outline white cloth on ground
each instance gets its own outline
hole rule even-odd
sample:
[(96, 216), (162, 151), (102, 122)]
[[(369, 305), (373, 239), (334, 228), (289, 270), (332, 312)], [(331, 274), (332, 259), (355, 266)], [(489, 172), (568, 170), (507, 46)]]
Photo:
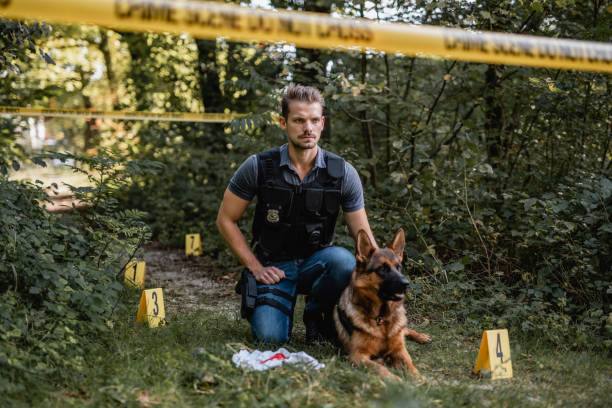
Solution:
[(275, 351), (264, 351), (254, 350), (252, 353), (247, 350), (241, 350), (233, 355), (232, 360), (236, 367), (240, 367), (246, 370), (252, 370), (261, 371), (287, 364), (296, 365), (300, 365), (318, 370), (325, 367), (325, 364), (319, 362), (314, 358), (304, 352), (290, 352), (284, 348), (280, 348)]

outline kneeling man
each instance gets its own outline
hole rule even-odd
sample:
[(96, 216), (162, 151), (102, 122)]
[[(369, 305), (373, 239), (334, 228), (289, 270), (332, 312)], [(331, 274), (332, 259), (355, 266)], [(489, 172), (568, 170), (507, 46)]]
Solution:
[[(364, 229), (374, 244), (364, 206), (362, 185), (354, 167), (338, 156), (317, 146), (326, 120), (322, 114), (324, 100), (318, 89), (299, 85), (289, 85), (284, 92), (279, 123), (287, 135), (287, 143), (251, 156), (241, 165), (232, 178), (224, 194), (217, 218), (217, 227), (230, 248), (246, 268), (242, 281), (244, 285), (241, 290), (251, 292), (254, 307), (246, 308), (243, 301), (243, 316), (249, 320), (254, 338), (259, 341), (274, 343), (288, 342), (292, 331), (295, 300), (298, 294), (308, 294), (303, 318), (308, 341), (334, 337), (332, 310), (343, 290), (348, 285), (356, 258), (347, 249), (333, 245), (336, 221), (341, 207), (350, 232), (355, 239), (358, 231)], [(253, 224), (254, 248), (250, 248), (237, 224), (250, 202), (257, 195), (257, 202)]]

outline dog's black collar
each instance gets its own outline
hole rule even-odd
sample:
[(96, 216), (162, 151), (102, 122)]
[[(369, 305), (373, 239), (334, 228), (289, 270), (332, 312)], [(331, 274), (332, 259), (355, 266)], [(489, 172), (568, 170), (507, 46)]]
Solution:
[[(355, 326), (351, 319), (341, 307), (337, 306), (338, 316), (341, 323), (344, 328), (348, 331), (349, 335), (353, 333), (353, 331), (357, 330), (362, 331), (359, 327)], [(380, 326), (385, 323), (384, 315), (385, 315), (387, 307), (385, 302), (381, 307), (379, 315), (375, 319), (376, 324)]]

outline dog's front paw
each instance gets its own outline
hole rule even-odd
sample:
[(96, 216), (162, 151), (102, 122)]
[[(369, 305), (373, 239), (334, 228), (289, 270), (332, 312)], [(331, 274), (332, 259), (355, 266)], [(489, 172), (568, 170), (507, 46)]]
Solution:
[(431, 337), (427, 334), (422, 333), (418, 333), (414, 336), (414, 340), (419, 343), (422, 344), (429, 343), (432, 341)]
[(413, 330), (406, 328), (404, 332), (405, 336), (409, 339), (411, 340), (422, 344), (431, 342), (432, 340), (430, 336), (426, 334), (417, 332)]

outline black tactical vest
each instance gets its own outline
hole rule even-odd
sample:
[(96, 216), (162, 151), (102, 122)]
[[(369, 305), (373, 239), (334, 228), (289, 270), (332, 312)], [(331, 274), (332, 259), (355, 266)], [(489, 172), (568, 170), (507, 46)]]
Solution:
[(255, 243), (254, 251), (261, 262), (287, 260), (297, 258), (306, 258), (318, 250), (332, 245), (337, 217), (339, 212), (342, 181), (344, 176), (344, 160), (340, 157), (321, 149), (327, 168), (316, 168), (317, 173), (313, 181), (295, 186), (284, 181), (280, 163), (280, 148), (274, 148), (258, 154), (258, 197), (253, 224), (253, 239)]

